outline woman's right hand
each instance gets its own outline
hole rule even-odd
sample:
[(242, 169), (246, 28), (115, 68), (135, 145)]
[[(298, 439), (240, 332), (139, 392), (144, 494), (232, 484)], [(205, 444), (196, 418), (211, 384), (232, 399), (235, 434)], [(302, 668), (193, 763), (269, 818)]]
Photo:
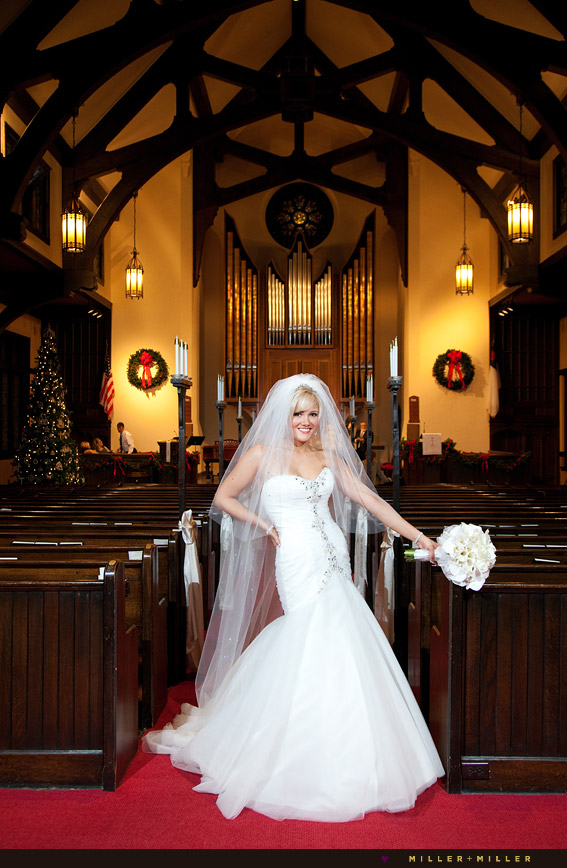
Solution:
[(272, 527), (267, 534), (268, 538), (269, 537), (276, 548), (279, 547), (280, 543), (279, 536), (276, 528), (272, 526)]

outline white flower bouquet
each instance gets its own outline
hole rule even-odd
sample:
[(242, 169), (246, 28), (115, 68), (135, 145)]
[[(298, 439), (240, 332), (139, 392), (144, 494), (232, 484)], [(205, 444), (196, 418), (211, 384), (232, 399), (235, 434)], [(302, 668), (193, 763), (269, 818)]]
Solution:
[[(445, 528), (437, 540), (438, 546), (434, 553), (436, 561), (447, 578), (455, 584), (476, 591), (482, 587), (496, 560), (496, 550), (490, 538), (489, 531), (483, 531), (480, 526), (463, 523)], [(426, 549), (405, 550), (404, 556), (407, 561), (418, 560), (429, 560), (429, 553)]]

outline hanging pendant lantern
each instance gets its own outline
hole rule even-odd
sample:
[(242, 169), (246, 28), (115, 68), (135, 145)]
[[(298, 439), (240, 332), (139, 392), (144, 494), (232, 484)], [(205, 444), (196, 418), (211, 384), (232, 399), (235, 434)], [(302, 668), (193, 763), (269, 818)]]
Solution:
[[(512, 197), (507, 204), (508, 240), (514, 243), (529, 243), (533, 238), (533, 222), (534, 218), (533, 209), (533, 205), (530, 200), (525, 189), (525, 179), (522, 173), (522, 151), (520, 151), (520, 172), (519, 184)], [(520, 138), (522, 135), (522, 115), (523, 107), (520, 102)]]
[(466, 192), (463, 188), (464, 208), (464, 236), (462, 250), (455, 267), (456, 295), (469, 295), (474, 293), (474, 265), (472, 260), (468, 253), (468, 248), (466, 242)]
[(125, 273), (126, 284), (125, 287), (125, 294), (126, 298), (135, 299), (139, 299), (143, 298), (143, 267), (138, 258), (138, 252), (136, 248), (136, 209), (137, 191), (133, 195), (134, 218), (133, 223), (133, 248), (131, 258), (126, 268)]
[(62, 248), (64, 252), (71, 253), (82, 253), (86, 245), (86, 238), (87, 216), (81, 208), (78, 197), (74, 195), (70, 203), (62, 214)]
[(507, 207), (508, 223), (508, 239), (514, 243), (529, 243), (533, 238), (533, 205), (530, 201), (521, 183), (516, 190), (512, 199), (508, 201)]
[(85, 212), (80, 205), (79, 198), (75, 189), (75, 171), (74, 164), (75, 160), (74, 156), (75, 144), (75, 126), (76, 116), (73, 114), (72, 125), (73, 132), (72, 137), (73, 158), (72, 197), (70, 202), (62, 213), (62, 251), (68, 253), (82, 253), (86, 245), (86, 231), (88, 219)]

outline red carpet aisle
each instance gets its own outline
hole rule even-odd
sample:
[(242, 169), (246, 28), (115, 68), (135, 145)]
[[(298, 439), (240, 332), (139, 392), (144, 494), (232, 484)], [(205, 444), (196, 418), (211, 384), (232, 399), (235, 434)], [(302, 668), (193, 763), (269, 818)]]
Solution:
[[(562, 850), (567, 848), (567, 795), (449, 795), (437, 784), (422, 795), (413, 810), (402, 814), (371, 814), (361, 821), (344, 824), (324, 824), (295, 821), (276, 822), (247, 810), (234, 820), (226, 821), (217, 809), (214, 796), (194, 793), (192, 787), (200, 778), (172, 768), (169, 757), (138, 753), (117, 792), (108, 793), (97, 790), (61, 791), (0, 790), (0, 848), (5, 849), (363, 849), (383, 850), (398, 849), (422, 851), (429, 849), (499, 849), (515, 851), (526, 849)], [(178, 703), (191, 698), (192, 684), (179, 685), (171, 691), (169, 704), (160, 721), (160, 727), (178, 710)]]

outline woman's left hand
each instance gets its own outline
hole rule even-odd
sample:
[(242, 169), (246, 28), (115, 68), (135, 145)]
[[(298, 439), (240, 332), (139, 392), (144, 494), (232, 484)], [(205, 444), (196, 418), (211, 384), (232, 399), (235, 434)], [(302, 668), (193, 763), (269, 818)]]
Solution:
[(419, 548), (428, 550), (430, 556), (429, 559), (432, 564), (436, 564), (435, 556), (435, 552), (438, 547), (438, 543), (423, 535), (420, 539), (418, 543)]

